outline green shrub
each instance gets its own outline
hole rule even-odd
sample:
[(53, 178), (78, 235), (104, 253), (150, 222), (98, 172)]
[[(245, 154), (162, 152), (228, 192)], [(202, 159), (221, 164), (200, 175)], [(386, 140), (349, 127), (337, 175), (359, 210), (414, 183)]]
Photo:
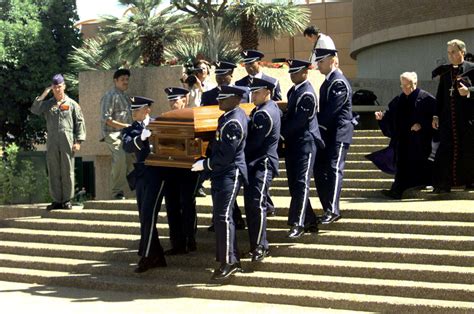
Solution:
[(27, 160), (18, 160), (19, 147), (14, 143), (8, 145), (5, 150), (0, 165), (0, 204), (25, 203), (30, 203), (34, 201), (44, 202), (49, 200), (48, 187), (48, 181), (45, 173), (42, 173), (34, 170), (32, 162)]

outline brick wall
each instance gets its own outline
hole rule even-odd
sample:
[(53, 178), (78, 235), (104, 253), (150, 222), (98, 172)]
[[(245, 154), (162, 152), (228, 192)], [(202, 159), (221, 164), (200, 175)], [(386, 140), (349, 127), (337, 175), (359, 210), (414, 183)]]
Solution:
[(353, 0), (353, 39), (370, 33), (397, 26), (450, 17), (461, 15), (474, 14), (474, 0)]

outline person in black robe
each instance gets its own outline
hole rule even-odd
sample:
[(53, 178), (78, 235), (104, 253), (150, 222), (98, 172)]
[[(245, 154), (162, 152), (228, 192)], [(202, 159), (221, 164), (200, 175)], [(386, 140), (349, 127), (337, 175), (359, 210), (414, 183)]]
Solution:
[(447, 43), (447, 53), (450, 64), (439, 67), (432, 73), (440, 75), (438, 89), (436, 97), (437, 105), (432, 123), (434, 128), (439, 130), (440, 144), (435, 157), (434, 184), (433, 194), (446, 193), (450, 192), (452, 186), (461, 186), (472, 187), (474, 180), (474, 90), (472, 84), (474, 80), (474, 63), (465, 61), (466, 47), (464, 42), (456, 39)]
[(421, 89), (417, 88), (417, 76), (415, 72), (405, 72), (400, 76), (401, 88), (403, 92), (392, 100), (389, 104), (388, 109), (385, 113), (380, 112), (376, 112), (375, 116), (384, 135), (391, 138), (389, 146), (393, 149), (394, 156), (393, 161), (395, 164), (395, 179), (390, 190), (383, 190), (382, 193), (387, 196), (396, 199), (401, 199), (404, 191), (410, 188), (429, 185), (431, 181), (431, 163), (428, 159), (432, 150), (431, 145), (433, 134), (432, 123), (432, 119), (436, 106), (436, 100), (433, 95)]

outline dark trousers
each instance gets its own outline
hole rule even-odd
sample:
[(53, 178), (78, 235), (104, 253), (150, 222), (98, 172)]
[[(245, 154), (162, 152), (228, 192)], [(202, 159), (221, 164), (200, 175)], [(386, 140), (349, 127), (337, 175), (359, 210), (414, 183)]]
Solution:
[(316, 216), (313, 211), (309, 202), (310, 182), (316, 154), (317, 148), (314, 142), (312, 142), (308, 153), (307, 150), (301, 151), (295, 147), (287, 150), (287, 154), (285, 160), (289, 187), (291, 198), (288, 219), (288, 225), (296, 225), (301, 226), (316, 223)]
[(164, 193), (164, 169), (160, 167), (147, 167), (146, 173), (136, 179), (136, 189), (137, 203), (139, 212), (140, 228), (140, 232), (141, 234), (139, 246), (138, 255), (144, 257), (154, 257), (163, 255), (163, 249), (160, 243), (159, 238), (158, 231), (156, 227), (157, 217), (161, 207)]
[(337, 143), (327, 145), (324, 149), (318, 150), (314, 169), (314, 176), (319, 198), (323, 209), (325, 213), (332, 213), (338, 215), (340, 214), (339, 201), (342, 188), (342, 184), (346, 157), (350, 145), (346, 143), (336, 142)]
[(198, 182), (198, 173), (190, 171), (189, 169), (174, 168), (170, 168), (168, 177), (166, 182), (165, 193), (165, 197), (169, 229), (170, 242), (173, 248), (185, 248), (187, 241), (195, 238), (197, 221), (196, 212), (196, 206), (195, 193)]
[(211, 178), (211, 190), (213, 205), (213, 212), (216, 240), (216, 260), (222, 264), (227, 263), (232, 264), (240, 260), (238, 252), (235, 228), (235, 223), (233, 217), (234, 202), (240, 188), (241, 182), (240, 174), (238, 169), (234, 169), (217, 177)]
[(264, 248), (268, 249), (268, 242), (266, 236), (267, 213), (268, 201), (267, 197), (269, 188), (272, 180), (273, 174), (268, 158), (266, 158), (249, 169), (248, 170), (249, 184), (244, 186), (244, 190), (245, 210), (249, 235), (250, 245), (251, 252), (259, 245), (263, 246)]

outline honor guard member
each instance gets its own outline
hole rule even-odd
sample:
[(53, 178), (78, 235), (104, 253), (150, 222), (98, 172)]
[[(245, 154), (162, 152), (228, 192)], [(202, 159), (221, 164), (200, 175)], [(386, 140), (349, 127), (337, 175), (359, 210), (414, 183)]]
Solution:
[(317, 219), (309, 203), (310, 181), (314, 164), (317, 146), (324, 147), (324, 143), (321, 138), (318, 126), (318, 121), (316, 116), (318, 103), (317, 98), (311, 83), (307, 80), (308, 76), (308, 70), (312, 63), (307, 61), (288, 59), (290, 77), (294, 84), (288, 92), (288, 102), (287, 111), (282, 119), (282, 124), (281, 133), (286, 145), (286, 155), (285, 160), (289, 187), (291, 198), (288, 219), (288, 223), (291, 227), (288, 236), (290, 238), (298, 238), (307, 230), (317, 231)]
[[(177, 255), (184, 254), (197, 249), (195, 237), (197, 220), (196, 213), (196, 204), (195, 195), (197, 187), (199, 175), (189, 169), (181, 168), (168, 168), (168, 175), (165, 188), (165, 199), (169, 228), (169, 233), (171, 245), (171, 249), (165, 251), (165, 255)], [(183, 109), (188, 105), (187, 100), (188, 90), (178, 87), (170, 87), (165, 89), (171, 110)]]
[[(32, 113), (43, 116), (46, 120), (47, 134), (47, 152), (46, 152), (50, 194), (53, 200), (52, 204), (47, 206), (47, 210), (60, 209), (71, 209), (72, 207), (70, 200), (74, 197), (74, 153), (80, 150), (81, 143), (86, 139), (86, 130), (84, 120), (80, 106), (65, 94), (66, 87), (63, 76), (60, 74), (53, 75), (52, 85), (46, 88), (42, 94), (36, 98), (30, 109)], [(52, 89), (54, 97), (44, 100)]]
[[(265, 74), (261, 71), (261, 67), (260, 62), (265, 55), (259, 51), (253, 50), (245, 50), (241, 52), (241, 57), (243, 58), (243, 62), (248, 75), (237, 81), (235, 83), (236, 86), (250, 87), (250, 79), (255, 78), (263, 79), (271, 82), (275, 85), (275, 89), (272, 92), (272, 100), (277, 101), (282, 100), (280, 85), (277, 79), (271, 77)], [(250, 98), (249, 98), (247, 102), (250, 102)]]
[(141, 273), (156, 267), (167, 267), (166, 262), (156, 226), (157, 216), (160, 210), (164, 193), (164, 176), (166, 169), (162, 167), (149, 166), (145, 165), (145, 160), (150, 153), (150, 144), (149, 139), (151, 132), (147, 127), (150, 121), (151, 104), (154, 102), (151, 98), (138, 97), (131, 97), (132, 117), (134, 121), (131, 126), (124, 128), (121, 132), (123, 145), (123, 149), (128, 153), (134, 153), (136, 157), (136, 161), (134, 164), (134, 169), (127, 177), (130, 188), (136, 192), (138, 211), (139, 211), (140, 229), (141, 234), (138, 253), (141, 258), (135, 271), (137, 273)]
[(316, 186), (323, 210), (325, 213), (320, 222), (323, 224), (329, 224), (341, 218), (339, 206), (339, 200), (342, 187), (343, 175), (346, 156), (352, 139), (355, 121), (352, 114), (352, 90), (350, 84), (347, 79), (338, 68), (337, 51), (332, 41), (325, 41), (320, 38), (321, 48), (316, 48), (316, 60), (320, 73), (327, 77), (320, 88), (320, 109), (317, 115), (322, 138), (325, 144), (325, 148), (318, 150), (314, 172)]
[(218, 96), (219, 108), (226, 112), (219, 117), (215, 140), (212, 144), (211, 154), (207, 158), (197, 161), (193, 164), (192, 171), (204, 171), (205, 175), (211, 178), (211, 189), (213, 204), (213, 210), (217, 249), (216, 258), (221, 265), (214, 272), (211, 279), (216, 280), (224, 279), (237, 271), (241, 271), (241, 267), (237, 244), (235, 226), (232, 213), (233, 205), (242, 181), (247, 184), (247, 169), (244, 152), (246, 140), (248, 119), (244, 111), (238, 106), (241, 98), (245, 91), (243, 88), (234, 86), (222, 86)]
[(244, 186), (245, 209), (249, 234), (250, 244), (250, 253), (252, 257), (252, 261), (262, 261), (269, 253), (269, 245), (266, 237), (267, 201), (267, 196), (273, 177), (278, 175), (279, 158), (277, 152), (278, 143), (280, 136), (281, 116), (281, 112), (278, 106), (271, 98), (271, 92), (275, 87), (273, 82), (262, 79), (255, 78), (251, 80), (250, 88), (252, 97), (252, 101), (256, 106), (251, 112), (245, 151), (248, 173), (249, 183)]
[[(224, 61), (219, 61), (215, 63), (215, 78), (218, 85), (217, 87), (209, 91), (205, 92), (202, 96), (202, 101), (201, 106), (218, 105), (218, 101), (217, 99), (221, 86), (230, 86), (231, 84), (233, 72), (237, 66), (233, 63), (228, 62)], [(245, 222), (242, 216), (241, 211), (236, 201), (234, 205), (233, 216), (234, 221), (237, 230), (245, 230)], [(242, 97), (240, 102), (245, 104), (248, 100), (249, 91), (248, 88)], [(208, 227), (208, 231), (214, 232), (214, 225), (212, 224)]]

